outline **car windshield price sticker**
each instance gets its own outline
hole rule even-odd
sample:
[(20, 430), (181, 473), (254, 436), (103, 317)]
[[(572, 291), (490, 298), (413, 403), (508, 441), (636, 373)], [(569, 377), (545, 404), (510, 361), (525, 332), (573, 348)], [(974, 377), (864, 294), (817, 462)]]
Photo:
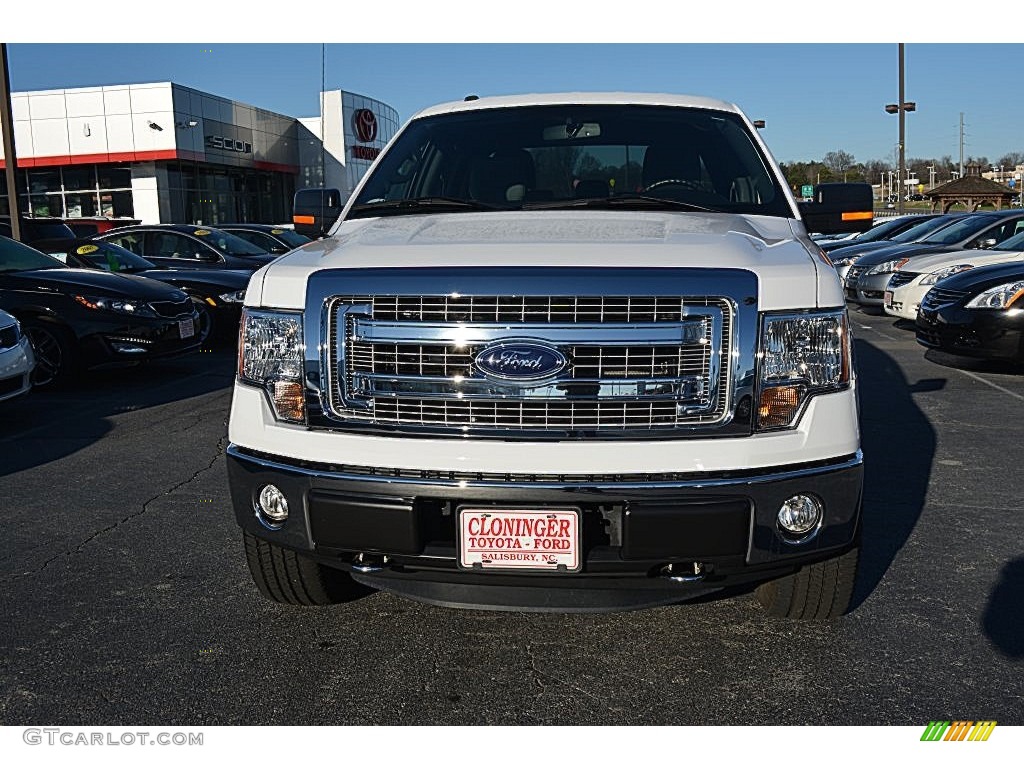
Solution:
[(579, 510), (571, 509), (529, 510), (484, 508), (461, 508), (459, 512), (459, 532), (460, 566), (464, 568), (563, 571), (580, 571)]

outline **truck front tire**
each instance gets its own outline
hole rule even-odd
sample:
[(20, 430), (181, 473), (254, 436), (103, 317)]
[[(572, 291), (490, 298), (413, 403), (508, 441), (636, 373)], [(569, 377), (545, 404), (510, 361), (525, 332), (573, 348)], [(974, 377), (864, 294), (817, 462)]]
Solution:
[(796, 572), (760, 585), (756, 591), (756, 598), (771, 616), (782, 618), (813, 620), (826, 620), (842, 616), (849, 610), (856, 578), (860, 539), (852, 549), (833, 558), (803, 566)]
[(319, 606), (347, 602), (371, 594), (372, 590), (354, 581), (349, 574), (341, 570), (325, 566), (304, 555), (275, 545), (244, 532), (243, 536), (247, 563), (254, 582), (265, 597), (276, 602), (289, 605)]

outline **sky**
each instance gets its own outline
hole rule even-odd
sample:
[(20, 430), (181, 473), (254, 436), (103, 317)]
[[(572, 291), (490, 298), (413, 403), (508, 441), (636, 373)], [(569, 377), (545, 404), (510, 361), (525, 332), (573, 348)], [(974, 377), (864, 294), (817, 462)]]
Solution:
[[(179, 41), (77, 43), (84, 38), (101, 40), (112, 31), (109, 21), (101, 20), (94, 34), (64, 34), (59, 26), (40, 39), (13, 40), (7, 49), (13, 91), (171, 81), (295, 117), (317, 115), (321, 73), (327, 89), (341, 88), (388, 102), (405, 121), (420, 109), (468, 95), (597, 90), (686, 93), (733, 101), (752, 118), (767, 122), (762, 135), (777, 159), (783, 162), (821, 159), (829, 150), (845, 150), (858, 161), (893, 160), (898, 139), (898, 119), (883, 110), (898, 100), (897, 42), (855, 42), (900, 23), (880, 5), (878, 11), (895, 24), (858, 27), (847, 20), (830, 26), (827, 18), (802, 16), (817, 23), (804, 27), (743, 13), (747, 9), (785, 9), (786, 5), (734, 2), (680, 15), (687, 4), (665, 4), (655, 23), (634, 24), (651, 3), (630, 3), (627, 15), (608, 12), (597, 29), (558, 21), (575, 19), (583, 5), (558, 6), (519, 0), (523, 13), (479, 29), (505, 28), (505, 36), (476, 34), (477, 27), (438, 26), (438, 18), (418, 29), (414, 22), (427, 4), (408, 5), (403, 0), (361, 6), (342, 2), (325, 5), (323, 24), (288, 25), (284, 5), (268, 6), (277, 10), (282, 25), (274, 26), (274, 13), (244, 23), (213, 23), (205, 6), (178, 0), (166, 37)], [(1024, 68), (1024, 44), (1007, 41), (946, 43), (916, 17), (917, 40), (906, 34), (906, 100), (917, 102), (917, 111), (907, 115), (907, 157), (959, 157), (960, 113), (965, 113), (965, 156), (987, 156), (991, 162), (1010, 152), (1024, 152), (1024, 100), (1015, 95), (1012, 72)], [(429, 8), (473, 11), (461, 20), (480, 20), (481, 10), (513, 7), (434, 1)], [(142, 39), (155, 26), (135, 23), (133, 28), (144, 34), (118, 35), (119, 38)], [(183, 42), (200, 32), (228, 42)], [(318, 17), (315, 3), (302, 3), (302, 18)], [(858, 12), (871, 16), (872, 2), (858, 2)], [(527, 12), (531, 8), (542, 8), (543, 25)], [(264, 43), (269, 33), (290, 42)], [(737, 33), (734, 43), (722, 30), (731, 28)], [(847, 29), (847, 35), (828, 34), (828, 30)]]

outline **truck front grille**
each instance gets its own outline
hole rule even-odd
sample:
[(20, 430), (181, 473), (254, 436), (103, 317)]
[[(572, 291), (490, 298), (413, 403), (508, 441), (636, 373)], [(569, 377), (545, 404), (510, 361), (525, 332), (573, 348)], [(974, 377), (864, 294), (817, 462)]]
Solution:
[[(606, 297), (584, 296), (412, 296), (348, 295), (329, 299), (330, 407), (334, 418), (352, 422), (399, 427), (430, 427), (464, 433), (476, 430), (563, 432), (691, 428), (722, 422), (728, 412), (730, 379), (729, 360), (735, 311), (732, 302), (723, 297), (690, 296)], [(508, 338), (548, 344), (567, 358), (565, 368), (540, 381), (498, 380), (481, 372), (474, 361), (481, 351)]]

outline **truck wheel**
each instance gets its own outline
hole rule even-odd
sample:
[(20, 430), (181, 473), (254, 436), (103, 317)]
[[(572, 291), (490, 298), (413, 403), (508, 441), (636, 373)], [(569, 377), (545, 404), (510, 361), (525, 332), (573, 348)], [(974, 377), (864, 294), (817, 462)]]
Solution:
[(243, 532), (247, 563), (254, 582), (265, 597), (279, 603), (291, 605), (327, 605), (350, 601), (369, 594), (374, 591), (354, 581), (346, 572), (322, 565), (304, 555), (275, 545)]
[(770, 615), (782, 618), (816, 620), (837, 618), (848, 611), (852, 597), (856, 576), (859, 553), (859, 545), (850, 550), (830, 559), (804, 566), (794, 573), (760, 585), (756, 591), (756, 597)]

